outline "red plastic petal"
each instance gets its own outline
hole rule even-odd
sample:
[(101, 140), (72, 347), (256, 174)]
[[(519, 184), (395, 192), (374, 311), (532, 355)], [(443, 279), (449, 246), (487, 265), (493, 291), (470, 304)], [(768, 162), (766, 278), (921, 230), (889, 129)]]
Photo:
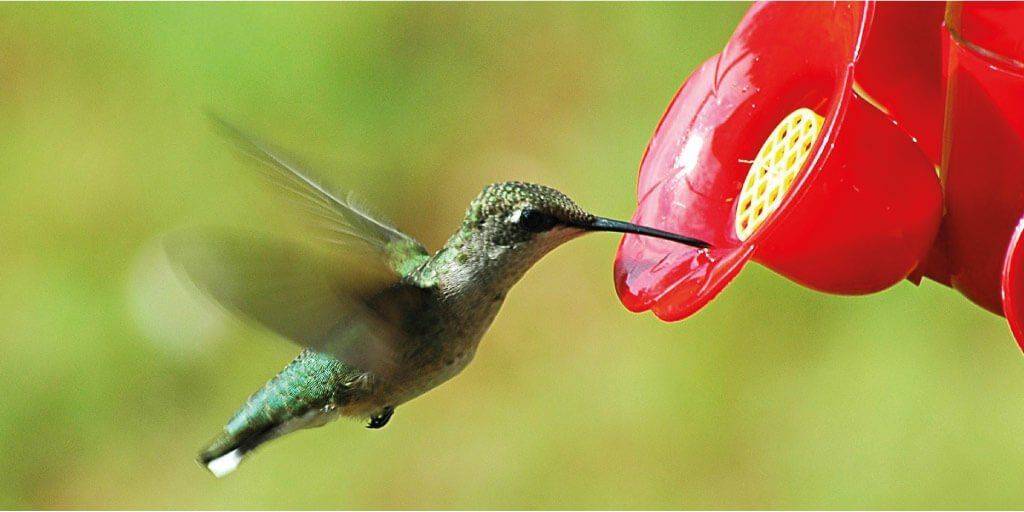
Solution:
[(1009, 323), (1012, 332), (1020, 347), (1024, 351), (1024, 219), (1021, 219), (1013, 233), (1004, 261), (1001, 287), (1003, 312)]
[[(615, 279), (621, 301), (632, 311), (651, 309), (661, 318), (674, 321), (690, 315), (714, 297), (750, 258), (810, 287), (836, 293), (869, 293), (889, 286), (905, 277), (918, 263), (934, 237), (940, 211), (940, 189), (931, 164), (894, 122), (852, 93), (853, 71), (867, 21), (871, 18), (873, 4), (856, 3), (754, 4), (722, 53), (702, 65), (681, 88), (654, 135), (641, 166), (635, 222), (687, 234), (709, 241), (714, 248), (701, 251), (654, 239), (624, 236), (616, 260)], [(779, 207), (749, 239), (740, 241), (734, 231), (735, 203), (752, 160), (769, 133), (787, 114), (805, 106), (825, 116), (825, 125), (802, 172)]]
[(943, 34), (941, 29), (945, 10), (945, 2), (924, 1), (920, 2), (881, 2), (877, 4), (863, 53), (857, 64), (857, 80), (869, 94), (889, 112), (918, 143), (935, 166), (939, 164), (942, 139), (944, 96), (942, 42)]
[(1016, 317), (1019, 299), (1011, 297), (1020, 290), (1015, 284), (1018, 238), (1011, 245), (1011, 237), (1024, 209), (1024, 4), (970, 3), (951, 7), (949, 21), (949, 76), (944, 173), (947, 211), (943, 234), (952, 274), (952, 285), (973, 301), (996, 313), (1006, 312), (1013, 326), (1020, 322)]

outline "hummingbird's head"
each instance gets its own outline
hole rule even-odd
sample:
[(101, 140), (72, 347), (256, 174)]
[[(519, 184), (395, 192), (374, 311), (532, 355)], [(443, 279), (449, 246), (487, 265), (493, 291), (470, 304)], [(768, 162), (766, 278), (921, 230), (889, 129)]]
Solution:
[(588, 232), (605, 231), (635, 234), (665, 239), (700, 248), (709, 247), (706, 242), (677, 234), (620, 221), (599, 217), (587, 212), (560, 191), (542, 185), (520, 182), (504, 182), (487, 186), (468, 207), (463, 228), (485, 234), (492, 243), (503, 246), (555, 239), (565, 241)]
[(552, 241), (563, 238), (567, 240), (582, 232), (576, 227), (591, 223), (595, 217), (581, 209), (577, 204), (559, 191), (545, 186), (520, 182), (504, 182), (487, 186), (470, 205), (467, 211), (463, 227), (485, 237), (487, 242), (502, 247), (514, 247), (533, 242)]
[(460, 242), (492, 262), (510, 270), (514, 267), (523, 271), (546, 253), (565, 242), (589, 232), (609, 231), (658, 237), (697, 247), (708, 247), (705, 242), (672, 233), (596, 216), (587, 212), (561, 192), (546, 186), (520, 182), (505, 182), (487, 186), (469, 206), (463, 224)]

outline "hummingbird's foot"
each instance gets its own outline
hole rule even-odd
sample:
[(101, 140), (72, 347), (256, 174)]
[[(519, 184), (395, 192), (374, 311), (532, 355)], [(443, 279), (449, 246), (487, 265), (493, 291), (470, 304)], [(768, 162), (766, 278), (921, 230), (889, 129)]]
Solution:
[(384, 427), (390, 420), (394, 412), (394, 407), (388, 406), (383, 408), (380, 414), (371, 416), (370, 421), (366, 428), (373, 429), (379, 429)]

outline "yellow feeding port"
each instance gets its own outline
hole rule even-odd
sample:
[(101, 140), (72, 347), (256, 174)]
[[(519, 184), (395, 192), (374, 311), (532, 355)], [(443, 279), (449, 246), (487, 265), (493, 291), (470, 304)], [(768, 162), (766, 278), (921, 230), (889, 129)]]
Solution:
[(735, 231), (740, 240), (746, 240), (779, 206), (806, 160), (814, 143), (819, 135), (823, 124), (824, 118), (808, 108), (801, 108), (791, 113), (780, 122), (763, 144), (752, 164), (744, 182), (737, 204), (735, 220)]

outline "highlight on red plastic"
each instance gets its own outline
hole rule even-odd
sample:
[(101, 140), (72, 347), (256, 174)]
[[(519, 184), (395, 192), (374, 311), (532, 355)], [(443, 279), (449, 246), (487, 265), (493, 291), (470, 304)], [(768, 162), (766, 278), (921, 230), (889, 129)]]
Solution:
[(948, 74), (945, 156), (943, 166), (946, 212), (942, 236), (951, 271), (951, 285), (972, 300), (993, 312), (1006, 315), (1020, 344), (1023, 339), (1021, 309), (1024, 305), (1024, 290), (1020, 285), (1021, 248), (1020, 223), (1024, 208), (1024, 5), (1015, 3), (979, 3), (950, 4), (947, 16)]
[(1024, 350), (1024, 267), (1024, 218), (1018, 224), (1012, 235), (1004, 260), (1001, 284), (1002, 302), (1003, 312), (1008, 321), (1012, 332), (1020, 347)]
[[(873, 3), (757, 3), (747, 13), (722, 53), (705, 62), (683, 85), (656, 130), (641, 164), (635, 222), (689, 235), (711, 242), (712, 249), (698, 250), (646, 237), (623, 236), (615, 263), (615, 282), (621, 302), (632, 311), (651, 310), (663, 320), (678, 320), (689, 316), (713, 298), (752, 259), (799, 283), (821, 291), (845, 294), (864, 294), (884, 289), (907, 277), (927, 252), (937, 229), (941, 211), (940, 185), (931, 162), (897, 122), (854, 93), (855, 69), (874, 11)], [(807, 157), (779, 200), (750, 235), (740, 238), (735, 218), (746, 202), (738, 200), (749, 173), (753, 172), (765, 143), (784, 119), (799, 109), (809, 109), (824, 119)], [(789, 163), (797, 159), (778, 154)]]

